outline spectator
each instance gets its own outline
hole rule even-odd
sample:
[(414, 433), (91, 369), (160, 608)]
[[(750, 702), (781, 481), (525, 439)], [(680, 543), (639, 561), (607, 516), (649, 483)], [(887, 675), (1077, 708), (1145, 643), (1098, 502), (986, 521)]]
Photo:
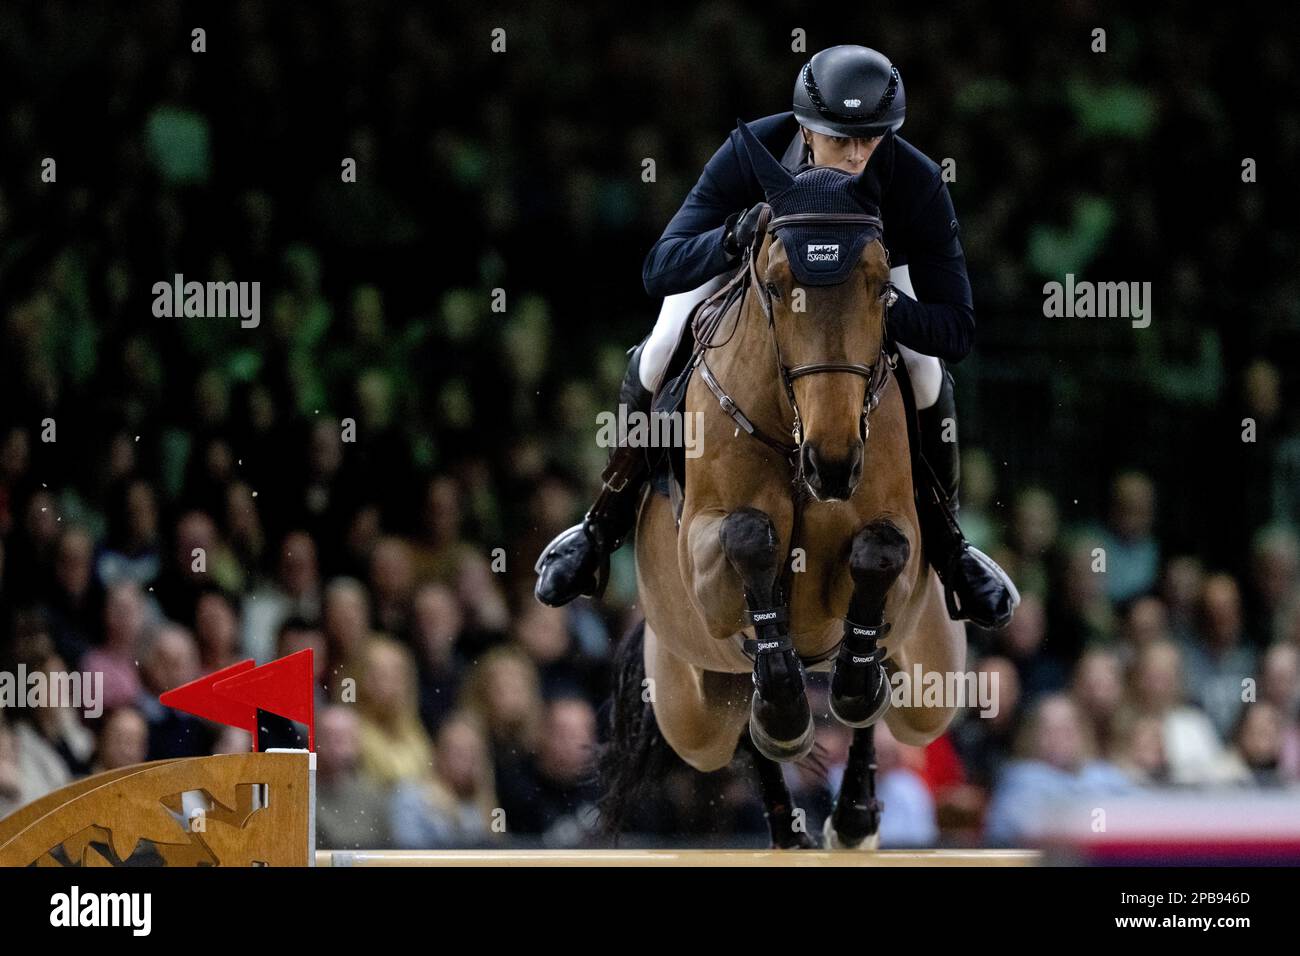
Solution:
[(222, 551), (215, 524), (207, 514), (199, 511), (189, 511), (177, 523), (172, 556), (152, 585), (153, 594), (167, 618), (187, 628), (194, 625), (196, 604), (204, 589), (214, 583), (227, 587), (239, 585), (229, 572), (221, 569), (230, 562)]
[(498, 771), (498, 788), (503, 790), (502, 777), (511, 773), (532, 753), (540, 735), (540, 726), (544, 707), (537, 673), (529, 658), (515, 647), (500, 647), (488, 652), (468, 673), (463, 690), (464, 708), (478, 716), (487, 729), (492, 745), (492, 760)]
[(198, 599), (195, 611), (195, 633), (199, 649), (201, 670), (206, 673), (216, 671), (232, 665), (240, 659), (239, 648), (240, 627), (236, 603), (230, 596), (218, 588), (211, 587), (204, 590)]
[(1200, 602), (1204, 587), (1205, 573), (1202, 564), (1196, 557), (1181, 556), (1171, 560), (1166, 566), (1163, 578), (1162, 593), (1166, 604), (1169, 628), (1173, 638), (1185, 646), (1195, 641), (1200, 613)]
[(1028, 488), (1017, 495), (1011, 525), (1011, 563), (1008, 567), (1021, 592), (1049, 593), (1050, 565), (1057, 542), (1058, 528), (1058, 517), (1056, 505), (1050, 493), (1041, 488)]
[(366, 644), (371, 635), (368, 594), (357, 580), (344, 578), (332, 580), (326, 589), (323, 601), (323, 626), (329, 663), (328, 675), (334, 699), (338, 699), (339, 689), (343, 681), (349, 678), (355, 681), (358, 677)]
[(1011, 622), (998, 635), (1000, 650), (1016, 665), (1019, 689), (1027, 699), (1058, 690), (1065, 685), (1067, 672), (1063, 663), (1046, 647), (1047, 621), (1042, 602), (1035, 593), (1022, 593), (1022, 601)]
[(103, 675), (104, 707), (110, 710), (133, 704), (141, 691), (138, 663), (140, 655), (140, 647), (148, 620), (145, 599), (138, 585), (128, 580), (110, 586), (104, 608), (103, 645), (87, 652), (82, 665), (87, 671)]
[(1276, 643), (1264, 655), (1259, 700), (1275, 706), (1280, 720), (1279, 773), (1283, 780), (1291, 782), (1300, 781), (1300, 648), (1290, 643)]
[(155, 491), (148, 481), (135, 477), (123, 483), (113, 492), (108, 521), (108, 532), (96, 562), (98, 577), (106, 587), (124, 579), (144, 587), (157, 577), (160, 570), (158, 506)]
[(0, 820), (32, 800), (38, 798), (40, 794), (29, 791), (25, 785), (25, 777), (20, 761), (17, 741), (13, 731), (3, 718), (3, 712), (0, 710)]
[(1159, 571), (1159, 546), (1153, 534), (1156, 506), (1154, 486), (1149, 477), (1137, 471), (1127, 471), (1116, 477), (1112, 486), (1109, 520), (1106, 528), (1098, 534), (1096, 540), (1106, 553), (1105, 591), (1108, 597), (1116, 603), (1124, 603), (1151, 591), (1157, 583)]
[(1248, 631), (1254, 639), (1262, 644), (1268, 644), (1282, 636), (1285, 624), (1295, 610), (1300, 599), (1300, 543), (1294, 530), (1284, 526), (1265, 527), (1256, 533), (1252, 546), (1248, 620), (1250, 624)]
[(315, 542), (305, 531), (295, 530), (286, 534), (281, 542), (274, 581), (255, 589), (245, 601), (243, 609), (244, 631), (242, 644), (244, 652), (260, 662), (269, 661), (272, 657), (275, 635), (282, 622), (291, 617), (313, 620), (320, 618), (322, 600)]
[(1071, 688), (1071, 695), (1081, 714), (1089, 723), (1089, 731), (1101, 755), (1110, 756), (1114, 750), (1115, 719), (1123, 703), (1125, 690), (1121, 665), (1117, 653), (1105, 648), (1095, 647), (1086, 651), (1075, 670)]
[(434, 774), (428, 781), (399, 784), (394, 793), (390, 811), (391, 825), (396, 847), (409, 849), (468, 847), (482, 845), (492, 839), (494, 824), (505, 824), (497, 801), (487, 739), (477, 719), (463, 713), (450, 715), (441, 725), (436, 736)]
[(1144, 786), (1163, 786), (1171, 783), (1170, 771), (1164, 748), (1164, 721), (1158, 716), (1130, 709), (1121, 711), (1116, 718), (1113, 751), (1115, 762), (1136, 784)]
[(360, 715), (361, 770), (372, 782), (388, 789), (402, 781), (423, 781), (432, 773), (432, 745), (419, 719), (415, 666), (410, 651), (390, 638), (376, 636), (366, 644), (362, 657), (362, 668), (357, 688), (357, 704)]
[(1221, 737), (1227, 736), (1242, 706), (1246, 680), (1255, 674), (1255, 654), (1244, 642), (1240, 594), (1235, 580), (1227, 575), (1212, 575), (1205, 581), (1201, 604), (1202, 608), (1201, 627), (1198, 640), (1184, 648), (1185, 673), (1190, 697), (1204, 709)]
[(545, 845), (553, 847), (577, 846), (586, 839), (594, 827), (596, 816), (595, 803), (597, 795), (592, 776), (596, 723), (594, 711), (587, 702), (578, 698), (564, 697), (550, 702), (547, 707), (535, 758), (525, 762), (520, 771), (502, 781), (501, 797), (507, 830), (514, 833), (540, 834)]
[(1021, 694), (1018, 672), (1010, 659), (999, 656), (989, 656), (981, 659), (976, 669), (978, 675), (987, 675), (988, 687), (997, 686), (997, 713), (982, 718), (974, 707), (968, 708), (951, 730), (954, 741), (973, 784), (988, 790), (999, 777), (1012, 751), (1015, 731), (1022, 711)]
[(317, 731), (317, 847), (323, 849), (387, 848), (390, 844), (384, 788), (360, 770), (362, 758), (361, 722), (355, 706), (332, 705), (319, 712)]
[(94, 578), (94, 541), (84, 528), (74, 526), (66, 529), (57, 543), (53, 578), (46, 604), (48, 624), (56, 648), (62, 657), (76, 667), (92, 643), (103, 607), (103, 595)]
[(148, 758), (149, 728), (143, 716), (133, 708), (125, 707), (106, 712), (100, 727), (98, 743), (91, 772), (98, 773), (142, 763)]
[(426, 484), (421, 520), (421, 533), (413, 543), (413, 554), (417, 578), (422, 581), (438, 580), (450, 583), (454, 581), (465, 559), (475, 551), (463, 538), (462, 493), (454, 478), (443, 475), (434, 477)]
[(1269, 703), (1261, 701), (1247, 706), (1242, 710), (1232, 736), (1232, 754), (1243, 770), (1238, 775), (1244, 780), (1266, 788), (1280, 786), (1283, 782), (1280, 771), (1283, 723), (1278, 709)]
[(1128, 705), (1141, 715), (1150, 716), (1160, 721), (1163, 733), (1163, 748), (1171, 782), (1178, 784), (1194, 784), (1223, 782), (1235, 776), (1226, 765), (1221, 744), (1212, 723), (1203, 711), (1188, 705), (1184, 693), (1181, 652), (1173, 642), (1162, 641), (1147, 646), (1138, 654), (1130, 671)]
[(986, 820), (986, 838), (992, 845), (1021, 845), (1033, 841), (1044, 833), (1054, 811), (1060, 803), (1073, 798), (1096, 798), (1133, 792), (1134, 787), (1124, 773), (1112, 764), (1098, 758), (1085, 721), (1074, 702), (1065, 694), (1052, 694), (1042, 698), (1032, 707), (1017, 749), (1020, 758), (1007, 766), (995, 789)]
[(903, 758), (904, 746), (897, 741), (889, 731), (885, 721), (875, 724), (875, 741), (878, 769), (877, 796), (884, 806), (880, 829), (880, 848), (932, 847), (938, 842), (939, 834), (934, 800), (922, 777)]
[(421, 718), (427, 728), (437, 728), (455, 705), (465, 664), (459, 645), (462, 634), (464, 617), (455, 594), (446, 584), (431, 582), (420, 587), (415, 596), (410, 643), (416, 655), (419, 674)]
[(385, 537), (378, 542), (371, 555), (369, 586), (374, 599), (371, 604), (372, 624), (375, 630), (392, 634), (404, 633), (408, 625), (413, 588), (415, 583), (410, 551), (403, 540), (393, 537)]
[[(45, 699), (26, 697), (12, 713), (13, 731), (18, 752), (25, 801), (29, 801), (63, 785), (87, 771), (94, 747), (93, 735), (83, 725), (82, 714), (93, 703), (83, 690), (82, 701), (66, 700), (53, 696), (55, 685), (51, 677), (67, 670), (67, 665), (58, 655), (49, 636), (42, 631), (34, 630), (19, 635), (15, 645), (16, 660), (28, 675), (45, 674), (46, 695)], [(29, 695), (33, 689), (30, 683), (22, 692)]]
[(1153, 596), (1145, 596), (1131, 602), (1125, 614), (1122, 629), (1123, 643), (1119, 651), (1127, 665), (1142, 648), (1158, 641), (1171, 639), (1172, 635), (1169, 625), (1169, 617), (1166, 606), (1160, 598)]
[(209, 724), (189, 714), (162, 705), (158, 698), (164, 692), (200, 677), (200, 663), (197, 645), (189, 631), (170, 622), (159, 625), (145, 643), (142, 654), (143, 689), (135, 705), (149, 723), (149, 760), (199, 756), (210, 753), (216, 734)]

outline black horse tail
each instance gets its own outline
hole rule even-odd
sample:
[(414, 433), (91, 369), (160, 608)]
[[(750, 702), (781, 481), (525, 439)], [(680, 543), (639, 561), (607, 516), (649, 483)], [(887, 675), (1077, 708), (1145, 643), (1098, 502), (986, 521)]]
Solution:
[(656, 779), (666, 766), (670, 748), (659, 732), (647, 690), (644, 659), (645, 624), (642, 620), (630, 630), (616, 648), (613, 664), (613, 689), (608, 711), (607, 736), (598, 753), (596, 768), (601, 794), (598, 803), (600, 814), (600, 828), (606, 836), (616, 836), (623, 828), (645, 781)]

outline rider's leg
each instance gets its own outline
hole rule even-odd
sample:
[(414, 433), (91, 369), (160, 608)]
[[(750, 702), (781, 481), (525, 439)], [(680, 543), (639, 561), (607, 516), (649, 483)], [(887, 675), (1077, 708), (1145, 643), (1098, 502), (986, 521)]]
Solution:
[[(637, 503), (648, 471), (645, 449), (624, 445), (624, 436), (619, 436), (619, 445), (612, 451), (602, 478), (602, 489), (581, 523), (561, 533), (545, 548), (534, 567), (538, 575), (534, 593), (540, 602), (553, 606), (562, 606), (582, 594), (596, 595), (602, 592), (607, 579), (609, 555), (619, 547), (635, 523)], [(722, 285), (725, 280), (721, 276), (692, 291), (666, 298), (652, 334), (631, 351), (631, 358), (620, 389), (619, 401), (630, 412), (650, 413), (653, 394), (663, 376), (693, 307)]]
[[(1011, 579), (992, 559), (967, 543), (957, 522), (960, 463), (955, 402), (952, 375), (937, 357), (923, 355), (900, 345), (900, 351), (913, 385), (920, 428), (921, 455), (930, 473), (915, 476), (921, 490), (918, 509), (926, 555), (944, 583), (949, 614), (956, 620), (969, 619), (983, 627), (1000, 627), (1008, 623), (1020, 599)], [(902, 293), (915, 297), (905, 265), (891, 271), (891, 280)]]
[(658, 388), (690, 315), (697, 304), (722, 287), (726, 281), (726, 275), (721, 275), (688, 292), (666, 297), (653, 330), (643, 345), (640, 369), (641, 386), (652, 393)]

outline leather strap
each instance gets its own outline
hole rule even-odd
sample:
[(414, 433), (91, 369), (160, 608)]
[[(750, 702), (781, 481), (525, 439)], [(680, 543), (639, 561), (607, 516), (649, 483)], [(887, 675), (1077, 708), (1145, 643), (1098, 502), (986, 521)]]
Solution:
[(785, 226), (812, 224), (823, 225), (864, 225), (873, 226), (883, 231), (883, 222), (879, 216), (863, 213), (795, 213), (776, 217), (767, 224), (767, 231), (774, 232)]

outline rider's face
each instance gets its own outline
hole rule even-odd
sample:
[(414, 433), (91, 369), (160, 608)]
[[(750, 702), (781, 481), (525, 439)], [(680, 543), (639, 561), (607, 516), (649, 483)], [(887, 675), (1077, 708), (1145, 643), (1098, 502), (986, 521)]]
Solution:
[(860, 173), (883, 137), (861, 138), (838, 137), (830, 136), (804, 129), (803, 134), (812, 151), (813, 163), (817, 165), (832, 166), (853, 174)]

